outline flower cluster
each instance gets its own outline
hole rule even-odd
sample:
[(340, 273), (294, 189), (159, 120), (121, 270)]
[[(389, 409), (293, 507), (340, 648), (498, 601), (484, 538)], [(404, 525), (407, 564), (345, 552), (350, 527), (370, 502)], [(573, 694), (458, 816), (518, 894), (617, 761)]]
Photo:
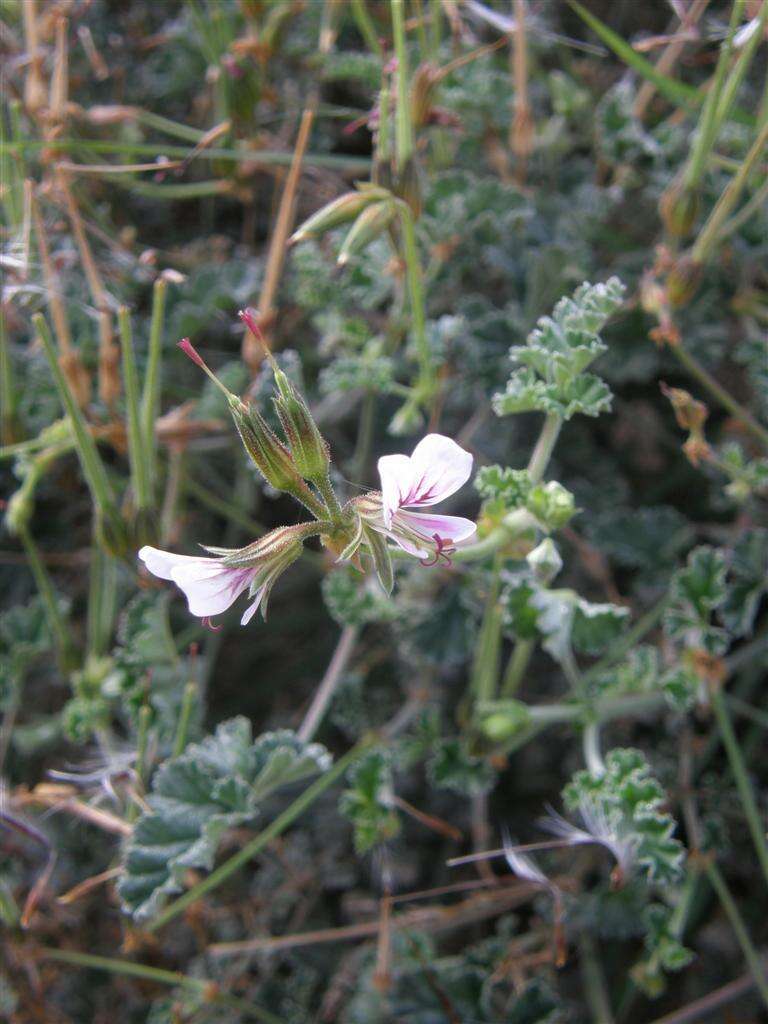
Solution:
[[(290, 494), (314, 515), (314, 521), (278, 528), (241, 549), (204, 548), (210, 555), (180, 555), (145, 545), (138, 554), (148, 571), (158, 578), (173, 581), (186, 595), (190, 612), (210, 626), (212, 618), (223, 613), (246, 591), (250, 602), (240, 621), (245, 626), (260, 607), (265, 617), (269, 595), (278, 578), (302, 553), (304, 541), (315, 535), (342, 560), (352, 560), (360, 569), (361, 548), (370, 556), (384, 589), (389, 593), (394, 582), (388, 539), (426, 565), (450, 562), (450, 555), (474, 534), (477, 525), (468, 519), (419, 511), (452, 496), (470, 478), (473, 456), (448, 437), (432, 433), (421, 439), (410, 456), (399, 454), (384, 456), (377, 462), (381, 487), (341, 505), (330, 481), (330, 452), (303, 398), (273, 361), (276, 389), (274, 403), (286, 439), (279, 438), (258, 411), (228, 391), (218, 380), (186, 338), (179, 345), (225, 394), (243, 446), (263, 476), (275, 488)], [(240, 316), (254, 334), (258, 330), (250, 312)]]

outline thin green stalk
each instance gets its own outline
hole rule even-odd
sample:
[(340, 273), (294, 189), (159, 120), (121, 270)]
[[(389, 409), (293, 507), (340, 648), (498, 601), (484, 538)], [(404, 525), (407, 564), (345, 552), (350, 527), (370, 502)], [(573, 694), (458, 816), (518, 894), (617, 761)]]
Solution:
[(95, 542), (91, 550), (90, 575), (87, 614), (87, 649), (89, 658), (97, 658), (106, 654), (109, 648), (117, 602), (117, 562)]
[(391, 0), (391, 7), (395, 54), (397, 62), (397, 98), (395, 123), (397, 168), (401, 173), (413, 154), (414, 148), (414, 137), (410, 106), (409, 77), (403, 7), (403, 0)]
[(12, 366), (4, 313), (0, 309), (0, 407), (2, 407), (2, 415), (0, 419), (0, 442), (10, 445), (14, 440), (18, 390), (14, 387)]
[(756, 421), (748, 410), (744, 407), (725, 389), (716, 380), (686, 348), (681, 343), (670, 346), (670, 350), (687, 371), (711, 394), (713, 398), (735, 418), (745, 426), (764, 446), (768, 448), (768, 430)]
[(593, 777), (601, 777), (605, 772), (605, 767), (600, 748), (600, 729), (598, 721), (590, 721), (584, 727), (582, 735), (582, 746), (586, 766)]
[(538, 483), (542, 479), (550, 460), (562, 426), (562, 418), (556, 413), (548, 413), (528, 465), (528, 472), (533, 483)]
[(716, 893), (727, 915), (764, 1003), (768, 1007), (768, 984), (761, 960), (754, 946), (735, 902), (716, 864), (712, 862), (706, 865), (705, 872)]
[(535, 647), (534, 641), (529, 639), (520, 639), (516, 641), (505, 672), (501, 693), (502, 697), (507, 698), (514, 696), (520, 685)]
[(216, 982), (210, 979), (193, 977), (177, 972), (129, 961), (88, 954), (70, 950), (43, 948), (38, 949), (40, 959), (51, 960), (76, 966), (139, 978), (148, 981), (171, 986), (189, 989), (200, 993), (204, 1000), (216, 1005), (229, 1007), (266, 1024), (285, 1024), (285, 1022), (268, 1011), (254, 1005), (248, 1001), (220, 993)]
[(172, 757), (177, 757), (181, 755), (186, 747), (191, 718), (197, 699), (197, 684), (193, 681), (189, 681), (186, 685), (184, 690), (177, 729), (175, 734), (172, 752)]
[(398, 206), (403, 234), (403, 255), (405, 259), (412, 318), (414, 338), (420, 365), (419, 397), (429, 400), (435, 389), (434, 371), (426, 331), (426, 317), (422, 273), (418, 252), (414, 220), (410, 209), (404, 201), (400, 200)]
[(492, 578), (486, 599), (482, 622), (476, 645), (470, 682), (470, 686), (476, 701), (481, 702), (492, 700), (495, 694), (496, 683), (498, 678), (501, 642), (502, 613), (499, 604), (501, 559), (497, 556), (494, 563)]
[(80, 463), (95, 505), (106, 519), (117, 515), (114, 494), (91, 432), (60, 368), (52, 336), (45, 317), (38, 313), (32, 316), (33, 325), (42, 344), (57, 387), (62, 404), (71, 421)]
[(365, 0), (351, 0), (351, 10), (358, 29), (364, 40), (370, 52), (383, 59), (383, 51), (372, 20), (366, 6)]
[(342, 517), (342, 509), (331, 482), (329, 474), (324, 479), (317, 482), (316, 486), (322, 497), (332, 521), (337, 522), (341, 521)]
[(148, 703), (143, 703), (138, 712), (137, 735), (136, 772), (140, 785), (144, 787), (147, 776), (147, 754), (149, 743), (149, 732), (152, 716), (152, 710)]
[(735, 0), (732, 7), (726, 40), (721, 46), (718, 61), (694, 137), (693, 147), (684, 172), (684, 184), (690, 188), (695, 187), (699, 182), (703, 174), (720, 125), (719, 115), (720, 103), (731, 54), (733, 35), (742, 17), (745, 0)]
[(345, 773), (348, 769), (376, 741), (373, 736), (359, 742), (341, 758), (322, 776), (311, 785), (262, 831), (236, 853), (206, 877), (169, 905), (145, 929), (153, 933), (209, 892), (218, 887), (289, 827), (305, 810)]
[(141, 401), (141, 427), (148, 466), (150, 493), (154, 496), (157, 480), (157, 460), (156, 421), (159, 414), (160, 398), (162, 343), (162, 336), (167, 283), (161, 276), (154, 283), (147, 364)]
[(766, 825), (762, 820), (740, 747), (735, 734), (726, 702), (722, 691), (718, 689), (712, 693), (711, 703), (731, 768), (757, 854), (765, 877), (768, 883), (768, 843), (766, 839)]
[(768, 141), (768, 122), (761, 129), (741, 164), (740, 168), (725, 188), (702, 228), (691, 250), (692, 259), (696, 263), (704, 263), (719, 241), (722, 228), (738, 202), (750, 174)]
[(130, 316), (128, 308), (122, 305), (118, 312), (119, 331), (122, 353), (122, 361), (125, 395), (129, 458), (134, 499), (137, 510), (147, 510), (152, 507), (150, 477), (150, 468), (142, 427), (138, 378), (134, 354)]
[(765, 26), (768, 15), (768, 4), (763, 2), (758, 18), (756, 29), (743, 47), (726, 80), (718, 104), (716, 116), (716, 122), (718, 126), (722, 124), (728, 113), (752, 60), (753, 55), (763, 39)]
[(615, 1019), (612, 1009), (605, 977), (595, 941), (590, 933), (585, 930), (580, 937), (579, 946), (583, 984), (587, 1001), (591, 1008), (593, 1021), (603, 1024), (614, 1024)]
[(739, 230), (768, 204), (768, 176), (741, 209), (727, 220), (722, 226), (719, 233), (720, 242)]
[(72, 669), (80, 660), (73, 643), (68, 625), (62, 614), (51, 578), (41, 557), (37, 546), (27, 526), (19, 524), (18, 533), (24, 547), (28, 562), (45, 609), (46, 620), (55, 640), (60, 664), (63, 670)]

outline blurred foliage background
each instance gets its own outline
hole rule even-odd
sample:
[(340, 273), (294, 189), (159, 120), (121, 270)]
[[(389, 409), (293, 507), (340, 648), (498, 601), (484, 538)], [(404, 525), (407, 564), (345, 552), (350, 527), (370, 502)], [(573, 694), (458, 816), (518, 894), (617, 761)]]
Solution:
[[(481, 1022), (763, 1020), (767, 1003), (765, 708), (768, 450), (768, 93), (765, 0), (197, 0), (0, 0), (3, 70), (0, 478), (5, 519), (0, 545), (0, 942), (0, 1019), (27, 1022)], [(142, 542), (193, 554), (201, 542), (234, 549), (297, 517), (295, 503), (263, 482), (241, 448), (223, 396), (174, 346), (187, 335), (231, 391), (247, 397), (272, 422), (273, 369), (236, 311), (250, 305), (280, 368), (306, 396), (333, 455), (332, 483), (345, 500), (378, 486), (376, 460), (439, 430), (473, 453), (479, 476), (452, 505), (480, 522), (480, 550), (445, 567), (397, 559), (394, 595), (313, 541), (275, 589), (267, 623), (224, 616), (216, 633), (192, 618), (175, 590), (137, 572)], [(592, 805), (619, 827), (634, 868), (620, 879), (594, 844), (544, 851), (545, 885), (496, 860), (449, 869), (447, 858), (498, 847), (503, 830), (528, 843), (547, 804), (571, 815)], [(374, 208), (327, 230), (308, 219), (364, 181), (386, 190)], [(283, 812), (290, 818), (206, 894), (182, 907), (168, 902), (250, 847)], [(555, 393), (543, 387), (561, 354), (538, 320), (554, 313), (562, 345), (591, 351)], [(552, 534), (564, 566), (556, 584), (525, 556)], [(542, 413), (555, 426), (545, 492), (517, 470), (540, 467)], [(507, 517), (524, 509), (535, 525), (514, 536)], [(157, 885), (134, 877), (151, 847)], [(315, 773), (321, 785), (307, 809), (295, 806)], [(584, 281), (609, 282), (607, 294), (577, 291)]]

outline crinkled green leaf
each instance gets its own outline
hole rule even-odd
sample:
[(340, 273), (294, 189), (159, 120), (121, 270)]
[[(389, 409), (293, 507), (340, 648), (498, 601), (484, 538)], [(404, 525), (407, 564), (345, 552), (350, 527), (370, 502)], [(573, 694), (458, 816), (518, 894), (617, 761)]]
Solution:
[(355, 848), (360, 855), (366, 853), (379, 843), (393, 838), (399, 831), (399, 819), (393, 808), (393, 787), (391, 763), (388, 753), (382, 750), (373, 750), (360, 759), (348, 775), (349, 788), (344, 791), (340, 800), (340, 810), (353, 823)]
[(325, 603), (334, 619), (342, 625), (363, 625), (369, 622), (391, 620), (396, 613), (394, 604), (381, 590), (372, 577), (361, 573), (348, 564), (343, 564), (325, 577), (322, 586)]
[(666, 988), (664, 971), (677, 972), (690, 964), (695, 958), (693, 952), (685, 947), (672, 929), (672, 912), (670, 908), (657, 903), (651, 903), (644, 910), (643, 919), (646, 926), (645, 945), (647, 956), (633, 968), (631, 975), (636, 984), (651, 998), (657, 998)]
[(497, 465), (483, 466), (478, 471), (473, 484), (481, 497), (487, 500), (496, 499), (501, 499), (506, 507), (510, 509), (518, 508), (524, 505), (532, 486), (530, 475), (527, 470), (517, 470)]
[(700, 546), (690, 553), (686, 566), (674, 575), (670, 589), (671, 603), (665, 614), (664, 625), (668, 635), (690, 647), (701, 647), (715, 655), (722, 654), (728, 645), (728, 636), (725, 630), (710, 621), (712, 614), (723, 602), (727, 594), (726, 581), (726, 560), (723, 552), (708, 546)]
[(768, 589), (768, 529), (755, 529), (744, 532), (735, 544), (730, 568), (728, 592), (720, 611), (724, 623), (731, 633), (739, 637), (751, 634), (760, 600)]
[(196, 744), (189, 745), (181, 756), (167, 760), (155, 773), (147, 801), (151, 810), (141, 814), (123, 854), (123, 871), (118, 888), (124, 907), (139, 921), (154, 916), (168, 896), (183, 889), (185, 872), (191, 868), (211, 869), (223, 832), (256, 817), (259, 803), (279, 788), (330, 767), (331, 757), (320, 744), (305, 744), (288, 730), (267, 733), (253, 740), (249, 720), (239, 717), (220, 724), (215, 733)]
[(682, 514), (670, 506), (652, 506), (637, 508), (607, 508), (590, 515), (586, 525), (589, 537), (603, 552), (622, 566), (647, 570), (658, 569), (660, 565), (670, 564), (690, 539), (691, 531)]
[(439, 787), (447, 788), (465, 796), (487, 792), (492, 786), (495, 780), (495, 773), (487, 761), (469, 754), (465, 741), (459, 738), (448, 738), (439, 741), (435, 747), (434, 752), (427, 765), (428, 775), (433, 784)]
[(633, 749), (617, 748), (608, 752), (605, 758), (605, 772), (601, 775), (593, 775), (588, 770), (578, 771), (562, 793), (567, 806), (573, 810), (583, 807), (591, 809), (598, 818), (604, 819), (614, 833), (633, 847), (635, 863), (644, 870), (649, 880), (667, 884), (679, 878), (685, 853), (682, 844), (674, 838), (675, 823), (669, 814), (663, 810), (668, 801), (666, 793), (653, 775), (643, 753)]

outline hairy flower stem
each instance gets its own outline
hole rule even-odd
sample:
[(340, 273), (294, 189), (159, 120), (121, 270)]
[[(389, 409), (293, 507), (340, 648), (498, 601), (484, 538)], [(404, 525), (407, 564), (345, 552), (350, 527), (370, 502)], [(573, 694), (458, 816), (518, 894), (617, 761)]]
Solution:
[(717, 689), (711, 694), (711, 703), (731, 768), (753, 841), (766, 881), (768, 881), (768, 845), (765, 834), (766, 826), (762, 820), (741, 750), (735, 734), (725, 698), (721, 690)]
[(426, 317), (422, 270), (420, 266), (413, 215), (407, 204), (399, 199), (398, 206), (402, 228), (403, 246), (403, 256), (405, 260), (414, 336), (420, 367), (419, 377), (416, 387), (417, 396), (424, 404), (429, 404), (434, 393), (436, 384), (432, 359), (426, 332)]
[(187, 744), (190, 724), (197, 697), (197, 684), (193, 681), (189, 681), (186, 685), (184, 690), (177, 728), (174, 738), (172, 757), (177, 757), (182, 754)]
[(147, 364), (141, 400), (140, 422), (149, 477), (150, 495), (154, 500), (157, 483), (157, 464), (156, 423), (160, 406), (161, 362), (162, 354), (162, 338), (167, 282), (161, 277), (154, 282)]
[(138, 379), (134, 351), (130, 315), (127, 307), (121, 306), (118, 312), (119, 335), (121, 347), (126, 410), (129, 458), (132, 484), (135, 506), (138, 511), (148, 511), (151, 507), (151, 468), (142, 427)]
[(226, 995), (220, 992), (216, 982), (210, 979), (193, 977), (181, 973), (130, 961), (93, 955), (70, 950), (41, 948), (37, 951), (40, 959), (56, 961), (76, 966), (139, 978), (148, 981), (194, 991), (200, 994), (205, 1002), (236, 1010), (244, 1016), (268, 1024), (285, 1024), (285, 1022), (268, 1011), (256, 1006), (249, 1001)]
[[(534, 484), (540, 482), (547, 468), (562, 427), (562, 419), (557, 413), (548, 413), (546, 417), (527, 467), (531, 479)], [(524, 675), (535, 647), (531, 640), (517, 640), (505, 672), (503, 690), (505, 697), (515, 692)]]
[(209, 892), (215, 889), (254, 857), (274, 839), (280, 835), (298, 818), (332, 785), (337, 781), (361, 755), (375, 743), (375, 736), (369, 736), (360, 741), (341, 758), (322, 776), (311, 785), (263, 830), (235, 854), (223, 863), (206, 877), (169, 905), (147, 926), (146, 930), (152, 932), (156, 931)]
[(714, 399), (745, 427), (762, 443), (764, 447), (768, 448), (768, 430), (758, 423), (747, 409), (743, 406), (725, 389), (718, 382), (682, 344), (668, 346), (672, 353), (686, 370), (711, 394)]
[(99, 547), (98, 539), (95, 535), (91, 555), (87, 618), (87, 654), (89, 658), (99, 658), (107, 653), (112, 632), (117, 602), (117, 564), (114, 558)]
[(299, 739), (306, 743), (311, 740), (320, 724), (337, 688), (352, 654), (360, 632), (359, 627), (347, 625), (343, 630), (326, 671), (309, 708), (297, 733)]
[(58, 659), (62, 670), (69, 671), (79, 663), (80, 657), (72, 642), (71, 633), (60, 609), (52, 581), (35, 542), (27, 526), (23, 525), (17, 530), (25, 550), (26, 556), (45, 610), (45, 614), (49, 629), (53, 635), (58, 652)]
[(391, 11), (395, 54), (397, 62), (397, 96), (395, 124), (397, 170), (402, 171), (408, 161), (412, 156), (414, 148), (414, 136), (410, 105), (409, 74), (407, 56), (403, 5), (403, 0), (391, 0)]
[(732, 896), (718, 867), (713, 861), (705, 866), (705, 873), (716, 893), (727, 915), (764, 1003), (768, 1008), (768, 981), (766, 977), (761, 959), (753, 944), (735, 901)]
[(343, 520), (343, 515), (341, 506), (331, 482), (329, 474), (316, 482), (316, 486), (325, 504), (324, 515), (329, 514), (331, 519), (334, 523), (339, 523)]

